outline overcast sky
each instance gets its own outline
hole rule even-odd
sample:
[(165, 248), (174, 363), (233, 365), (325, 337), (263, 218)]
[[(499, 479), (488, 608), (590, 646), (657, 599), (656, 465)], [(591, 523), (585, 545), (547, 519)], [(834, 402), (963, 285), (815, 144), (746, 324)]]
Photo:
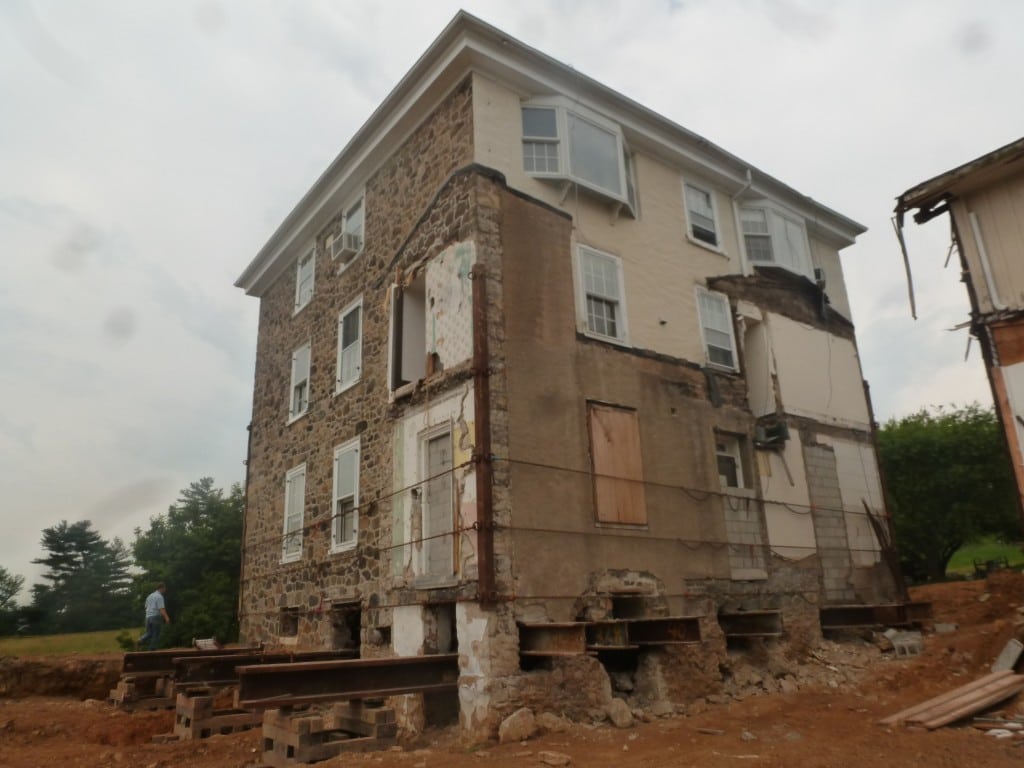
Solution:
[[(455, 2), (303, 2), (188, 0), (153, 2), (4, 2), (0, 4), (0, 277), (0, 564), (33, 584), (42, 528), (87, 517), (104, 537), (126, 539), (177, 499), (179, 489), (207, 474), (222, 488), (242, 480), (251, 399), (258, 303), (232, 284), (280, 221), (461, 6)], [(889, 221), (894, 197), (915, 184), (1023, 135), (1024, 2), (759, 0), (465, 1), (464, 9), (687, 127), (870, 229), (843, 257), (865, 371), (881, 421), (931, 404), (991, 400), (976, 346), (965, 363), (966, 333), (945, 330), (966, 319), (968, 307), (955, 260), (943, 271), (949, 232), (945, 218), (908, 232), (921, 319), (910, 320), (901, 260)]]

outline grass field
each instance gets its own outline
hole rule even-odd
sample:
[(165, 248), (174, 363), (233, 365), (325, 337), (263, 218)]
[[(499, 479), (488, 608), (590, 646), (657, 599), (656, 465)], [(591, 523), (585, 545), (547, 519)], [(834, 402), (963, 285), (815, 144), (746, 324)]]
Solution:
[(1024, 565), (1024, 554), (1021, 543), (1005, 543), (997, 541), (994, 537), (987, 537), (978, 541), (965, 545), (953, 555), (947, 567), (947, 574), (959, 574), (972, 575), (974, 571), (974, 561), (984, 562), (990, 560), (1000, 560), (1005, 557), (1010, 567)]
[(141, 629), (111, 630), (97, 632), (54, 635), (48, 635), (17, 637), (0, 637), (0, 656), (11, 656), (22, 657), (79, 654), (114, 653), (123, 652), (116, 639), (121, 632), (129, 631), (134, 638), (141, 634)]

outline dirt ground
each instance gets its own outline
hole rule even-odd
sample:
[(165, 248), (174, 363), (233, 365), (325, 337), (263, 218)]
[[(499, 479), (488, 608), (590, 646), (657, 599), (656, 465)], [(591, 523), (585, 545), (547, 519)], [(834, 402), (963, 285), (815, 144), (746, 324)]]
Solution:
[[(984, 580), (925, 586), (912, 590), (913, 599), (932, 601), (937, 622), (958, 625), (953, 633), (927, 633), (921, 655), (897, 658), (861, 636), (825, 642), (806, 659), (805, 670), (788, 676), (787, 692), (768, 693), (756, 685), (727, 688), (731, 693), (690, 704), (685, 712), (619, 729), (609, 723), (573, 725), (569, 731), (544, 735), (525, 742), (470, 748), (460, 744), (453, 732), (429, 731), (418, 741), (386, 752), (344, 756), (317, 765), (418, 768), (521, 767), (564, 764), (632, 768), (769, 766), (839, 768), (884, 763), (885, 767), (963, 768), (967, 763), (988, 768), (1019, 767), (1024, 759), (1024, 737), (1000, 740), (969, 727), (949, 727), (930, 732), (875, 724), (881, 718), (982, 676), (1011, 637), (1024, 637), (1024, 575), (1002, 571)], [(152, 743), (152, 736), (173, 731), (173, 712), (126, 713), (98, 700), (34, 696), (0, 699), (0, 768), (37, 768), (41, 766), (131, 766), (135, 768), (240, 768), (260, 765), (261, 736), (258, 730), (190, 742)], [(1007, 715), (1024, 711), (1024, 697), (1002, 706)], [(736, 658), (733, 671), (745, 669), (742, 658)]]

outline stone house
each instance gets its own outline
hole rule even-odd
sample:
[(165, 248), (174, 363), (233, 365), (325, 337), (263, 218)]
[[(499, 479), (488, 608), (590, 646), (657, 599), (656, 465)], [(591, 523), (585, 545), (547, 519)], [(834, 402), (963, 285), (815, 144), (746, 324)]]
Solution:
[[(903, 597), (885, 553), (887, 522), (872, 435), (873, 418), (862, 376), (839, 255), (865, 229), (704, 139), (467, 14), (460, 12), (365, 123), (246, 268), (236, 284), (261, 301), (248, 470), (240, 618), (244, 640), (309, 648), (358, 647), (364, 658), (459, 652), (458, 713), (467, 732), (490, 736), (503, 715), (525, 704), (580, 715), (612, 696), (611, 679), (631, 678), (632, 696), (677, 701), (715, 689), (728, 642), (814, 643), (826, 608), (887, 605)], [(455, 705), (414, 699), (403, 715), (410, 724)]]
[(1024, 138), (1018, 140), (915, 186), (898, 197), (895, 211), (900, 234), (907, 213), (912, 211), (915, 222), (922, 224), (944, 214), (949, 213), (953, 246), (959, 254), (962, 280), (966, 286), (970, 309), (969, 332), (978, 340), (993, 395), (996, 412), (1002, 424), (1016, 478), (1020, 509), (1024, 510), (1024, 332), (1024, 231)]

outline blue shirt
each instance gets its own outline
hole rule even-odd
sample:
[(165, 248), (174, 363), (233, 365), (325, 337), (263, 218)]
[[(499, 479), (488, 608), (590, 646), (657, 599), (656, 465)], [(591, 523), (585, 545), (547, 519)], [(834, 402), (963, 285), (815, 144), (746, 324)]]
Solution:
[(164, 595), (157, 589), (147, 597), (145, 603), (145, 615), (147, 619), (160, 616), (162, 611), (165, 607)]

